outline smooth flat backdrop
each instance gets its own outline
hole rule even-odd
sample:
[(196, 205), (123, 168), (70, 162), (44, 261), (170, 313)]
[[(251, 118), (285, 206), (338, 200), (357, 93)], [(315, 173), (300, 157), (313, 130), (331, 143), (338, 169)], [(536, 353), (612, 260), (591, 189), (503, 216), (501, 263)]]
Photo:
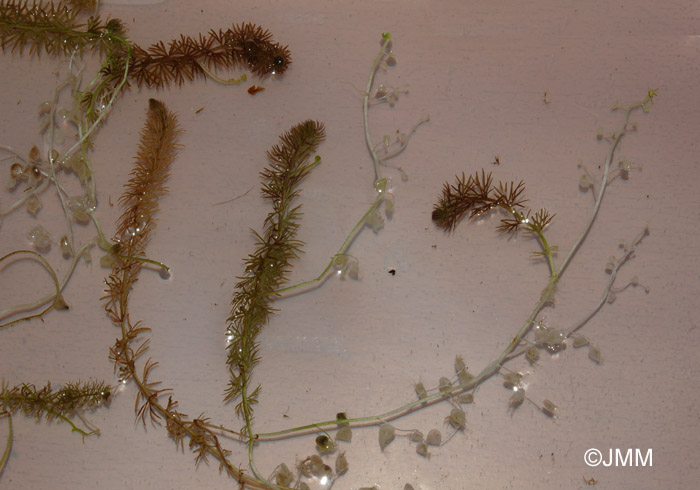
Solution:
[[(480, 387), (467, 411), (467, 429), (425, 459), (402, 437), (381, 453), (375, 428), (357, 430), (346, 449), (350, 470), (333, 488), (401, 489), (407, 481), (417, 489), (540, 489), (585, 488), (592, 477), (602, 489), (693, 488), (700, 480), (697, 453), (700, 431), (698, 295), (700, 291), (698, 165), (700, 122), (700, 3), (692, 1), (462, 1), (232, 2), (179, 0), (145, 5), (103, 3), (101, 15), (123, 19), (131, 40), (141, 46), (249, 21), (263, 26), (292, 51), (293, 65), (281, 79), (253, 79), (239, 87), (201, 81), (157, 92), (133, 87), (122, 96), (96, 138), (92, 158), (100, 202), (96, 213), (109, 236), (120, 211), (115, 204), (128, 175), (149, 97), (158, 97), (177, 113), (185, 133), (148, 255), (172, 266), (173, 277), (165, 282), (155, 273), (142, 273), (131, 302), (131, 316), (153, 329), (150, 356), (160, 364), (152, 375), (173, 390), (181, 411), (239, 429), (242, 423), (220, 398), (226, 384), (224, 331), (234, 284), (268, 209), (257, 191), (266, 152), (290, 126), (310, 117), (326, 123), (328, 140), (319, 149), (324, 161), (303, 184), (301, 237), (307, 251), (294, 266), (291, 283), (317, 276), (373, 200), (373, 169), (364, 141), (361, 98), (382, 31), (392, 32), (398, 65), (378, 75), (378, 82), (408, 90), (393, 109), (383, 105), (369, 112), (373, 140), (407, 130), (426, 113), (432, 118), (416, 132), (405, 152), (392, 163), (406, 170), (408, 181), (388, 167), (397, 210), (379, 234), (365, 228), (350, 250), (360, 261), (360, 281), (332, 277), (318, 290), (278, 302), (279, 311), (260, 337), (262, 361), (255, 374), (263, 389), (254, 424), (257, 431), (272, 431), (332, 418), (341, 410), (353, 416), (378, 414), (411, 400), (415, 381), (434, 387), (441, 376), (451, 376), (456, 354), (476, 373), (498, 356), (529, 314), (547, 280), (547, 267), (530, 259), (537, 244), (522, 234), (510, 239), (496, 234), (497, 216), (444, 233), (431, 224), (430, 212), (444, 182), (463, 172), (491, 169), (496, 180), (525, 180), (528, 205), (557, 213), (547, 235), (564, 255), (590, 216), (593, 199), (578, 189), (579, 161), (596, 174), (608, 147), (594, 138), (599, 127), (613, 132), (622, 121), (611, 104), (637, 102), (652, 88), (660, 93), (648, 114), (635, 113), (638, 131), (623, 140), (620, 154), (639, 167), (628, 181), (614, 180), (589, 237), (562, 279), (555, 308), (546, 310), (546, 324), (565, 329), (591, 310), (603, 292), (606, 260), (648, 225), (650, 233), (619, 277), (622, 284), (634, 276), (651, 289), (631, 288), (606, 307), (582, 330), (602, 350), (603, 364), (594, 365), (583, 350), (570, 348), (531, 367), (521, 357), (507, 366), (526, 375), (529, 396), (560, 406), (559, 418), (549, 419), (528, 402), (513, 413), (507, 411), (509, 393), (496, 376)], [(107, 408), (87, 415), (103, 434), (83, 441), (63, 424), (46, 424), (15, 415), (12, 456), (0, 480), (0, 487), (14, 489), (151, 489), (237, 488), (213, 463), (195, 468), (192, 455), (177, 449), (160, 426), (134, 424), (134, 387), (125, 386)], [(118, 333), (103, 314), (103, 276), (95, 250), (91, 266), (80, 263), (64, 294), (72, 310), (0, 331), (0, 375), (8, 382), (54, 383), (91, 378), (117, 382), (107, 355)], [(53, 96), (60, 60), (4, 54), (0, 57), (0, 142), (24, 152), (40, 144), (37, 105)], [(27, 247), (26, 232), (38, 222), (57, 240), (66, 226), (52, 190), (36, 220), (22, 210), (4, 218), (0, 231), (0, 253)], [(22, 301), (52, 287), (47, 276), (35, 265), (25, 264), (0, 273), (0, 301)], [(314, 451), (312, 437), (260, 445), (255, 459), (265, 475), (282, 461), (291, 466)], [(653, 451), (652, 467), (587, 467), (582, 456), (588, 448)], [(446, 403), (394, 422), (399, 429), (440, 429), (450, 408)], [(47, 258), (61, 272), (66, 266), (55, 243)], [(245, 452), (230, 440), (233, 463), (248, 464)], [(97, 58), (87, 57), (86, 80), (95, 72)], [(266, 87), (254, 97), (246, 92), (252, 83)], [(9, 204), (15, 196), (2, 190), (0, 203)], [(84, 227), (78, 236), (89, 240), (95, 230)], [(0, 169), (3, 185), (10, 172), (5, 163)], [(4, 442), (8, 425), (1, 421), (0, 438)]]

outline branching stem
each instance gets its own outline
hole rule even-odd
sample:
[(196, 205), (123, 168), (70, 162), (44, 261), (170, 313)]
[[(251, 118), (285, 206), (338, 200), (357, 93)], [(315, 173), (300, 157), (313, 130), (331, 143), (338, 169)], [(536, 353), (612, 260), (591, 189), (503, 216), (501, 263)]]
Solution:
[(643, 101), (627, 106), (624, 111), (624, 118), (623, 123), (618, 132), (612, 135), (610, 147), (605, 160), (600, 188), (590, 217), (583, 231), (574, 244), (567, 255), (558, 268), (558, 275), (561, 276), (565, 270), (590, 231), (596, 218), (601, 205), (608, 182), (610, 172), (610, 168), (614, 158), (615, 153), (622, 139), (629, 131), (628, 125), (630, 116), (633, 111), (641, 108), (646, 110), (648, 105), (656, 94), (652, 89)]
[[(309, 280), (287, 287), (279, 289), (268, 294), (272, 295), (288, 297), (292, 295), (287, 293), (293, 292), (297, 294), (313, 289), (322, 283), (332, 269), (337, 257), (346, 254), (354, 239), (365, 225), (368, 217), (377, 210), (383, 200), (383, 196), (379, 195), (375, 200), (367, 211), (356, 224), (348, 235), (343, 243), (326, 267), (316, 278)], [(315, 287), (308, 287), (313, 285)]]
[(369, 102), (374, 81), (377, 71), (388, 53), (387, 49), (390, 45), (391, 41), (391, 37), (390, 33), (383, 33), (382, 38), (381, 48), (376, 56), (371, 67), (365, 92), (363, 99), (363, 112), (365, 136), (366, 144), (373, 161), (375, 173), (375, 183), (381, 179), (380, 163), (380, 159), (374, 148), (371, 138), (369, 127), (368, 113), (369, 109)]

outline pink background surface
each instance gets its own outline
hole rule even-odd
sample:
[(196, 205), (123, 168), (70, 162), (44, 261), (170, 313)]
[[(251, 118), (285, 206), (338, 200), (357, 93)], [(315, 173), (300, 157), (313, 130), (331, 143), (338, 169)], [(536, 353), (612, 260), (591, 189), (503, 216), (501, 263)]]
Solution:
[[(399, 438), (381, 454), (373, 428), (356, 431), (346, 448), (350, 470), (333, 488), (352, 489), (375, 485), (398, 490), (410, 482), (416, 489), (587, 488), (584, 478), (598, 480), (597, 488), (693, 488), (700, 481), (696, 449), (700, 440), (700, 329), (698, 329), (700, 199), (697, 194), (700, 79), (700, 5), (692, 1), (255, 1), (236, 6), (220, 1), (167, 1), (148, 6), (103, 5), (102, 15), (121, 18), (139, 45), (253, 21), (290, 46), (294, 63), (281, 80), (251, 78), (244, 87), (225, 87), (207, 80), (158, 92), (132, 88), (120, 99), (95, 141), (92, 154), (100, 200), (96, 214), (111, 235), (119, 211), (115, 204), (130, 170), (148, 98), (158, 97), (180, 116), (183, 148), (176, 161), (148, 255), (172, 266), (173, 278), (164, 282), (157, 274), (142, 273), (131, 306), (132, 316), (152, 328), (152, 358), (160, 363), (154, 375), (174, 390), (181, 412), (200, 415), (238, 430), (243, 423), (220, 401), (226, 382), (224, 327), (241, 259), (254, 249), (250, 228), (260, 229), (267, 207), (260, 197), (258, 173), (278, 135), (307, 117), (325, 122), (328, 140), (320, 147), (323, 162), (304, 183), (301, 236), (307, 253), (294, 266), (292, 283), (316, 277), (373, 200), (372, 165), (363, 138), (361, 97), (382, 31), (392, 32), (398, 65), (378, 78), (409, 91), (394, 108), (380, 106), (371, 112), (372, 135), (406, 131), (425, 113), (432, 120), (418, 130), (398, 164), (409, 174), (405, 183), (390, 169), (396, 202), (395, 216), (378, 235), (366, 228), (350, 250), (360, 263), (360, 281), (330, 279), (318, 290), (279, 302), (280, 311), (261, 334), (262, 362), (255, 374), (263, 386), (255, 427), (260, 433), (332, 418), (340, 410), (354, 416), (378, 414), (413, 399), (413, 382), (434, 386), (439, 377), (452, 375), (455, 355), (461, 355), (474, 373), (500, 354), (534, 306), (546, 281), (547, 269), (529, 258), (536, 244), (522, 235), (509, 240), (495, 234), (495, 216), (480, 223), (464, 223), (451, 236), (440, 231), (429, 220), (435, 198), (446, 180), (463, 171), (493, 170), (496, 180), (525, 180), (529, 205), (557, 213), (549, 241), (566, 252), (591, 213), (592, 196), (578, 191), (579, 160), (593, 171), (602, 163), (608, 146), (594, 139), (599, 126), (609, 131), (619, 127), (620, 115), (609, 110), (614, 101), (631, 103), (658, 87), (659, 96), (649, 114), (632, 117), (640, 131), (628, 136), (620, 154), (644, 168), (613, 182), (591, 235), (562, 279), (555, 308), (546, 311), (548, 324), (564, 329), (589, 311), (602, 295), (606, 261), (647, 225), (652, 233), (620, 274), (621, 282), (635, 275), (650, 288), (629, 290), (605, 308), (582, 331), (600, 347), (604, 360), (600, 366), (572, 348), (531, 368), (522, 358), (508, 367), (527, 373), (528, 395), (551, 400), (561, 408), (558, 419), (550, 420), (528, 403), (512, 414), (506, 408), (509, 395), (497, 377), (485, 383), (467, 408), (467, 428), (426, 460)], [(88, 415), (103, 433), (84, 440), (62, 424), (40, 424), (16, 415), (12, 457), (0, 478), (0, 488), (235, 488), (214, 463), (194, 467), (192, 455), (182, 453), (159, 427), (134, 425), (134, 388), (128, 385), (114, 397), (109, 408)], [(106, 356), (118, 333), (105, 317), (101, 301), (104, 273), (93, 254), (93, 266), (79, 264), (65, 295), (73, 310), (0, 331), (0, 374), (6, 381), (56, 385), (79, 378), (117, 382)], [(58, 60), (0, 56), (0, 142), (24, 152), (39, 142), (36, 107), (52, 96)], [(26, 233), (37, 220), (58, 237), (65, 226), (52, 193), (36, 221), (21, 211), (6, 218), (0, 228), (0, 253), (27, 247)], [(23, 265), (0, 274), (3, 307), (51, 287), (37, 266)], [(653, 449), (653, 467), (595, 468), (584, 465), (583, 455), (590, 448)], [(259, 468), (268, 475), (280, 461), (290, 465), (313, 452), (313, 437), (261, 445), (255, 453)], [(398, 428), (440, 428), (449, 409), (446, 403), (394, 422)], [(232, 462), (246, 466), (245, 451), (231, 442)], [(56, 244), (47, 256), (59, 271), (65, 264)], [(255, 82), (267, 89), (252, 98), (245, 90)], [(5, 441), (7, 423), (0, 422), (0, 440)], [(233, 203), (214, 205), (253, 190)]]

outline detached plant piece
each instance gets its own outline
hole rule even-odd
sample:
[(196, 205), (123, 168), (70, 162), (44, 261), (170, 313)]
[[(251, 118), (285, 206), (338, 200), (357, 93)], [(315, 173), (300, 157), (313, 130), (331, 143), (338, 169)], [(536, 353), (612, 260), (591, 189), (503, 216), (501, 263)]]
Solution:
[(176, 84), (181, 85), (185, 82), (208, 76), (222, 83), (239, 83), (245, 80), (245, 75), (241, 79), (222, 80), (210, 70), (228, 69), (236, 67), (245, 67), (260, 77), (284, 73), (291, 63), (291, 54), (287, 47), (274, 42), (270, 32), (255, 24), (244, 23), (225, 30), (209, 31), (207, 36), (200, 35), (196, 38), (184, 36), (170, 42), (167, 48), (162, 41), (145, 49), (133, 44), (133, 64), (131, 76), (138, 84), (159, 88)]
[(55, 271), (41, 254), (30, 250), (17, 250), (0, 257), (0, 264), (14, 260), (30, 259), (40, 264), (48, 272), (52, 279), (55, 289), (55, 293), (40, 299), (32, 303), (28, 303), (20, 305), (16, 305), (8, 309), (0, 310), (0, 321), (13, 316), (36, 309), (45, 304), (50, 303), (43, 310), (35, 314), (31, 314), (10, 320), (5, 323), (0, 323), (0, 329), (25, 321), (31, 320), (35, 318), (41, 318), (51, 310), (68, 310), (69, 306), (64, 299), (61, 293), (61, 285)]
[[(59, 389), (52, 389), (50, 382), (39, 390), (35, 385), (25, 383), (11, 387), (3, 380), (0, 386), (0, 412), (7, 412), (11, 413), (21, 412), (27, 416), (32, 416), (40, 419), (44, 417), (49, 421), (56, 419), (61, 420), (69, 424), (72, 430), (84, 436), (99, 434), (99, 430), (90, 426), (81, 416), (81, 412), (95, 409), (105, 404), (109, 399), (112, 388), (104, 383), (96, 381), (68, 383)], [(80, 429), (70, 418), (75, 416), (79, 417), (87, 429)]]
[[(14, 413), (21, 412), (27, 416), (35, 417), (37, 421), (45, 417), (48, 422), (60, 420), (68, 424), (73, 432), (77, 433), (83, 437), (100, 434), (99, 429), (91, 425), (83, 416), (83, 412), (93, 410), (107, 403), (110, 397), (112, 388), (104, 383), (96, 381), (68, 383), (61, 388), (56, 390), (52, 389), (50, 382), (38, 390), (36, 385), (25, 383), (12, 387), (4, 380), (0, 384), (0, 419), (6, 417), (8, 421), (8, 433), (5, 449), (0, 457), (0, 477), (9, 459), (14, 435), (12, 417)], [(71, 419), (76, 417), (81, 421), (77, 423)]]

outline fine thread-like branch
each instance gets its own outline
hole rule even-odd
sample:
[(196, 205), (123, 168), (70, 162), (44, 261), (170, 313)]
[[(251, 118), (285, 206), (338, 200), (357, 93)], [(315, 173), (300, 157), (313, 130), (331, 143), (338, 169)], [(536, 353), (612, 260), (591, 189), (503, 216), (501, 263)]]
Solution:
[(617, 274), (622, 266), (627, 262), (632, 259), (637, 247), (645, 237), (649, 235), (649, 230), (646, 226), (632, 241), (630, 245), (626, 246), (622, 257), (614, 262), (609, 272), (610, 276), (605, 286), (601, 297), (598, 302), (582, 319), (577, 321), (570, 328), (565, 331), (565, 337), (568, 338), (584, 326), (588, 321), (594, 317), (609, 300), (611, 291), (616, 280)]
[(53, 309), (69, 309), (61, 294), (62, 287), (59, 283), (58, 278), (54, 270), (42, 255), (30, 250), (18, 250), (0, 257), (0, 263), (4, 262), (17, 255), (25, 255), (39, 263), (45, 268), (52, 278), (55, 288), (55, 293), (37, 302), (29, 304), (17, 305), (8, 310), (0, 311), (0, 320), (10, 316), (24, 312), (33, 310), (50, 301), (51, 302), (45, 309), (38, 313), (25, 316), (5, 323), (0, 325), (0, 329), (16, 324), (23, 321), (28, 321), (35, 318), (43, 318), (44, 315)]
[[(629, 119), (632, 112), (641, 108), (645, 112), (647, 112), (652, 101), (657, 94), (656, 90), (649, 90), (645, 99), (637, 103), (627, 106), (624, 110), (624, 119), (620, 130), (612, 135), (610, 141), (610, 147), (604, 163), (603, 175), (598, 194), (596, 198), (593, 210), (586, 226), (560, 265), (557, 273), (561, 275), (569, 264), (576, 252), (588, 234), (594, 223), (601, 205), (608, 181), (610, 173), (610, 169), (617, 149), (622, 139), (630, 130), (635, 129), (629, 127)], [(622, 109), (619, 106), (615, 109)]]
[(381, 179), (380, 164), (380, 159), (371, 140), (369, 128), (369, 120), (368, 115), (371, 92), (373, 86), (376, 73), (380, 66), (391, 53), (391, 34), (387, 32), (382, 34), (381, 48), (374, 60), (371, 67), (365, 92), (363, 99), (363, 112), (365, 136), (365, 141), (373, 161), (375, 173), (375, 183)]
[(370, 207), (355, 225), (331, 260), (322, 272), (316, 278), (272, 291), (269, 295), (289, 297), (293, 294), (300, 294), (319, 285), (324, 279), (328, 277), (328, 274), (337, 262), (337, 258), (345, 255), (350, 247), (354, 239), (365, 226), (368, 219), (379, 207), (385, 198), (381, 193), (375, 200)]

